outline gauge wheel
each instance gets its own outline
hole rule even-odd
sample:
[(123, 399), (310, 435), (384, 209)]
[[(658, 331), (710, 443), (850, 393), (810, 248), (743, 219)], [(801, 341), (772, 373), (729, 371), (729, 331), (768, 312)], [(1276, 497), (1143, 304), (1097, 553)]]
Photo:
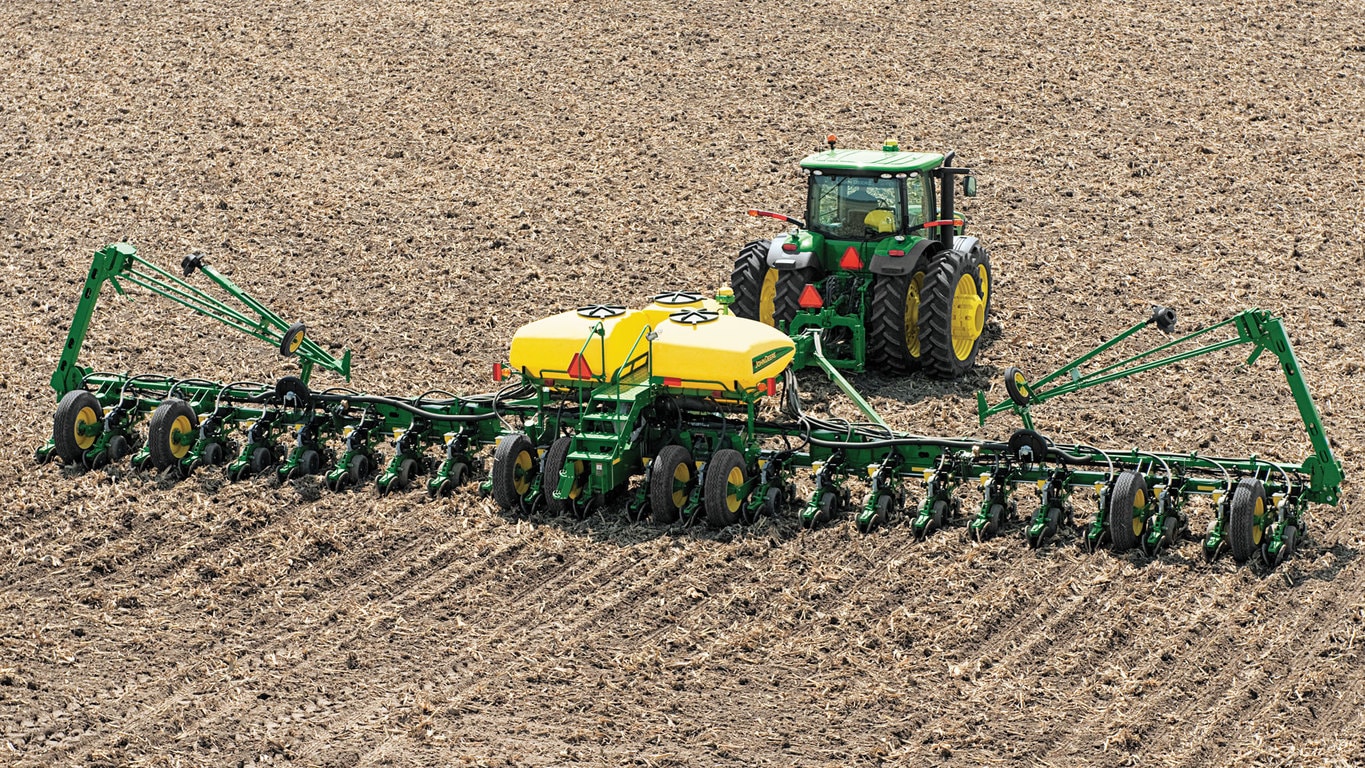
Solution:
[(697, 476), (693, 459), (687, 448), (679, 445), (667, 445), (662, 448), (652, 462), (648, 492), (652, 519), (654, 523), (662, 525), (669, 524), (677, 521), (683, 508), (696, 485)]
[(744, 504), (747, 475), (743, 456), (735, 449), (721, 449), (712, 456), (705, 469), (703, 491), (703, 498), (708, 522), (712, 528), (721, 528), (737, 523)]
[[(568, 462), (567, 458), (573, 442), (573, 437), (563, 436), (554, 441), (544, 456), (542, 467), (543, 476), (542, 487), (547, 510), (551, 515), (576, 514), (583, 508), (583, 493), (588, 477), (588, 467), (586, 462), (579, 460)], [(556, 493), (562, 472), (567, 464), (573, 475), (573, 484), (567, 498), (557, 498)]]
[(985, 325), (987, 296), (983, 295), (980, 274), (974, 266), (970, 254), (950, 250), (941, 252), (931, 259), (925, 272), (924, 283), (920, 296), (919, 329), (922, 368), (935, 378), (952, 379), (960, 377), (974, 366)]
[(179, 463), (190, 452), (198, 426), (198, 417), (188, 403), (178, 398), (171, 398), (162, 402), (154, 411), (149, 419), (148, 436), (149, 456), (152, 466), (158, 470), (164, 470)]
[(103, 411), (98, 399), (87, 390), (77, 389), (69, 392), (60, 400), (54, 415), (53, 439), (54, 451), (68, 466), (82, 459), (84, 453), (94, 445), (102, 431)]
[(1241, 478), (1234, 488), (1228, 523), (1228, 541), (1230, 551), (1236, 561), (1242, 564), (1250, 559), (1259, 549), (1265, 537), (1265, 532), (1269, 524), (1267, 509), (1267, 498), (1263, 483), (1259, 479), (1249, 478)]
[(535, 449), (528, 437), (522, 433), (513, 433), (504, 436), (495, 449), (491, 475), (493, 498), (500, 507), (509, 511), (519, 510), (524, 496), (529, 492), (537, 470), (537, 458)]

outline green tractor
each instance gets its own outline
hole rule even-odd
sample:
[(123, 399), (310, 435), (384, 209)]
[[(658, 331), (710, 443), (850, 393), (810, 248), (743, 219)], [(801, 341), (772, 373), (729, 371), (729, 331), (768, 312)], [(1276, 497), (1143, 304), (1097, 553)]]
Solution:
[(977, 183), (969, 168), (952, 167), (954, 154), (903, 152), (893, 140), (878, 150), (840, 150), (830, 135), (827, 150), (806, 157), (801, 163), (809, 181), (805, 221), (768, 211), (750, 210), (749, 215), (772, 218), (794, 225), (787, 234), (748, 243), (742, 249), (731, 276), (734, 313), (784, 329), (793, 337), (818, 328), (824, 353), (836, 367), (860, 371), (868, 369), (899, 373), (920, 370), (937, 378), (952, 379), (973, 367), (990, 307), (991, 268), (987, 252), (975, 237), (966, 236), (963, 216), (954, 209), (954, 189), (960, 175), (964, 196), (974, 197)]

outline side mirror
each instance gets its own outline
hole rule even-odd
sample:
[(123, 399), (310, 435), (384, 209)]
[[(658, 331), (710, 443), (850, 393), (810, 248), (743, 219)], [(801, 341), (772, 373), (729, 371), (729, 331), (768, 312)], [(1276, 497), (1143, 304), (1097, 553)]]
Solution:
[(967, 197), (975, 197), (977, 193), (977, 181), (975, 175), (966, 175), (963, 180), (963, 194)]

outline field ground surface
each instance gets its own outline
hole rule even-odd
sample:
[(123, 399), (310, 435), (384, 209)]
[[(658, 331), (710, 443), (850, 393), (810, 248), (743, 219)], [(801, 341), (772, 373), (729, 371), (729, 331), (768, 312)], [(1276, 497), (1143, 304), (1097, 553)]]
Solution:
[[(1365, 764), (1365, 502), (1355, 482), (1365, 446), (1365, 7), (1358, 0), (908, 3), (812, 2), (370, 2), (9, 0), (0, 10), (0, 437), (0, 762), (7, 765), (1024, 766), (1347, 766)], [(979, 174), (981, 195), (961, 203), (994, 258), (994, 311), (977, 373), (953, 383), (862, 374), (855, 383), (896, 426), (919, 433), (1003, 437), (1015, 426), (1004, 416), (977, 427), (975, 390), (999, 400), (1004, 366), (1043, 372), (1144, 317), (1154, 302), (1176, 307), (1187, 330), (1254, 306), (1284, 317), (1348, 478), (1340, 507), (1314, 507), (1299, 556), (1279, 569), (1202, 560), (1196, 540), (1156, 557), (1084, 553), (1072, 535), (1032, 552), (1016, 533), (978, 545), (956, 526), (918, 543), (904, 522), (863, 537), (846, 522), (806, 533), (788, 516), (721, 531), (627, 523), (612, 509), (583, 520), (506, 516), (469, 486), (447, 499), (320, 490), (314, 481), (226, 483), (217, 469), (177, 482), (121, 468), (84, 472), (31, 461), (52, 428), (48, 385), (92, 251), (121, 240), (168, 268), (193, 250), (334, 349), (355, 350), (355, 385), (372, 393), (481, 392), (520, 324), (588, 302), (644, 303), (657, 290), (721, 286), (740, 243), (778, 231), (743, 209), (800, 210), (804, 185), (796, 163), (833, 130), (847, 147), (953, 148)], [(1038, 408), (1039, 429), (1061, 440), (1300, 460), (1308, 451), (1288, 390), (1273, 364), (1217, 355)], [(99, 308), (84, 359), (99, 368), (266, 381), (291, 370), (272, 350), (144, 294), (132, 302), (109, 295)], [(838, 390), (806, 376), (812, 407), (852, 414)]]

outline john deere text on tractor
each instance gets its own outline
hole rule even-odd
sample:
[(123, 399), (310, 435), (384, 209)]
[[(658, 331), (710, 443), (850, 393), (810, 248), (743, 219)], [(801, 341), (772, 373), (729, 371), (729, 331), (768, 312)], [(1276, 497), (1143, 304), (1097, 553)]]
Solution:
[(954, 153), (940, 154), (901, 151), (893, 140), (878, 150), (840, 150), (830, 135), (827, 149), (800, 161), (809, 179), (805, 222), (782, 214), (750, 209), (750, 215), (773, 218), (793, 225), (790, 232), (743, 246), (731, 276), (735, 314), (786, 329), (793, 338), (813, 328), (823, 331), (825, 355), (835, 367), (860, 371), (868, 367), (897, 373), (918, 369), (938, 378), (957, 378), (973, 366), (990, 308), (991, 268), (988, 253), (976, 238), (965, 234), (965, 218), (953, 208), (956, 179), (962, 175), (964, 195), (975, 196), (976, 184), (969, 168), (953, 167)]

